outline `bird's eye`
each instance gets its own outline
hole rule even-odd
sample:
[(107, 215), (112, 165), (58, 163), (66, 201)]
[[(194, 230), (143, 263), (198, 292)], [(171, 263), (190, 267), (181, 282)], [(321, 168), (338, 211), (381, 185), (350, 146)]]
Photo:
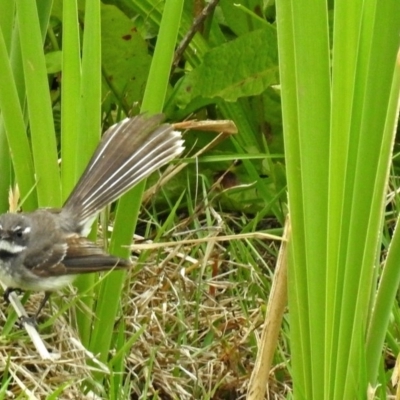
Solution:
[(23, 238), (27, 235), (28, 235), (31, 230), (32, 229), (28, 226), (24, 227), (18, 225), (18, 226), (13, 227), (12, 232), (13, 237), (15, 238), (19, 238), (19, 239)]
[(23, 230), (21, 229), (17, 229), (19, 230), (15, 231), (15, 236), (18, 238), (22, 238), (23, 236)]

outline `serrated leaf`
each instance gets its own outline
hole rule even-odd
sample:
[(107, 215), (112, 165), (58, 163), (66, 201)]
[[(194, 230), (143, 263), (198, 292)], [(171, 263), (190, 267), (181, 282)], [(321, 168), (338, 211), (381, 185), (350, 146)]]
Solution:
[(182, 108), (188, 104), (197, 97), (212, 98), (220, 97), (227, 101), (235, 101), (240, 97), (257, 95), (261, 93), (271, 85), (278, 83), (278, 61), (276, 28), (269, 26), (268, 28), (251, 32), (223, 45), (214, 48), (205, 54), (202, 64), (185, 77), (182, 82), (177, 94), (177, 105)]

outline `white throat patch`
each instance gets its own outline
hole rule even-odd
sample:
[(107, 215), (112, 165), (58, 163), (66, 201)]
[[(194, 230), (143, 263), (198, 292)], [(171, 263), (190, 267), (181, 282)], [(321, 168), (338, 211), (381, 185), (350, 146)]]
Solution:
[(14, 243), (10, 243), (9, 241), (4, 240), (0, 240), (0, 251), (4, 251), (9, 253), (16, 254), (21, 252), (26, 249), (26, 246), (21, 246)]

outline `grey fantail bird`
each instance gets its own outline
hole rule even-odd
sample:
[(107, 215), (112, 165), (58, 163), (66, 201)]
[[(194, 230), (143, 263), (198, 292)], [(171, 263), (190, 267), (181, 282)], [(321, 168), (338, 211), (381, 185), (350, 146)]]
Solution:
[(106, 132), (77, 184), (61, 210), (41, 209), (28, 213), (7, 213), (0, 216), (0, 280), (8, 287), (3, 296), (7, 300), (11, 291), (20, 290), (45, 291), (45, 296), (36, 315), (40, 313), (51, 292), (59, 289), (72, 282), (76, 275), (81, 274), (129, 267), (132, 262), (105, 253), (102, 249), (85, 237), (98, 213), (106, 206), (114, 201), (140, 181), (181, 153), (184, 150), (180, 132), (174, 131), (170, 124), (162, 123), (163, 115), (149, 117), (142, 115), (132, 118), (128, 118), (110, 127)]

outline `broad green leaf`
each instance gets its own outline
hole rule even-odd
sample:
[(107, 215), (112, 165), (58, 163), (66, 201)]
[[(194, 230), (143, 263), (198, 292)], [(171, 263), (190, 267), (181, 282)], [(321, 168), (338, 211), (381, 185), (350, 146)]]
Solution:
[[(248, 12), (244, 12), (242, 8), (239, 7), (239, 4), (230, 0), (221, 0), (220, 4), (224, 17), (229, 28), (233, 30), (235, 34), (240, 35), (256, 29), (264, 28), (266, 22), (261, 20), (262, 8), (262, 0), (249, 0), (246, 2), (241, 2), (241, 4), (248, 9)], [(248, 13), (253, 13), (255, 17), (253, 17)], [(256, 18), (260, 16), (260, 19)]]
[(177, 102), (180, 107), (184, 107), (192, 100), (199, 96), (207, 98), (214, 98), (219, 97), (228, 101), (236, 101), (239, 97), (259, 95), (271, 85), (278, 83), (278, 62), (276, 29), (270, 25), (268, 28), (256, 31), (243, 35), (237, 39), (214, 48), (204, 55), (203, 62), (183, 79), (177, 95)]
[(109, 103), (121, 103), (122, 99), (125, 105), (130, 108), (133, 103), (138, 101), (142, 98), (151, 60), (151, 57), (148, 55), (146, 42), (143, 39), (136, 31), (135, 27), (130, 19), (116, 7), (111, 5), (103, 5), (101, 14), (102, 22), (102, 56), (103, 74), (106, 82), (103, 86), (103, 98)]

